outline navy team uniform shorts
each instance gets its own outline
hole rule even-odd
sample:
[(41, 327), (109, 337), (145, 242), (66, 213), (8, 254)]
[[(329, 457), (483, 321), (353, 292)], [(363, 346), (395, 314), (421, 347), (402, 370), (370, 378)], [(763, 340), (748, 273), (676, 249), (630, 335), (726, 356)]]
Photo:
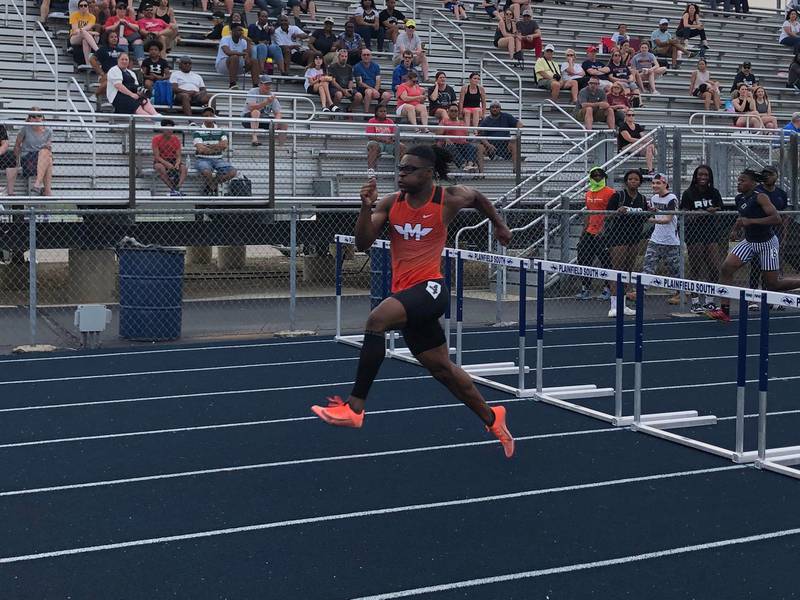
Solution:
[(449, 289), (445, 286), (443, 278), (424, 281), (391, 295), (403, 305), (407, 317), (406, 326), (400, 330), (408, 347), (414, 356), (444, 344), (446, 340), (443, 329), (439, 321), (440, 317), (444, 314), (450, 299)]

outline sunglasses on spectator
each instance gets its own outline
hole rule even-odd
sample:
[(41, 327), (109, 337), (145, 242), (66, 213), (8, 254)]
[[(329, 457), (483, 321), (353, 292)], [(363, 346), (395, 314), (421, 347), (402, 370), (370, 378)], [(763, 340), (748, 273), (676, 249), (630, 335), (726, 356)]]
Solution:
[(78, 6), (79, 8), (84, 7), (88, 7), (88, 4), (86, 3), (82, 3), (78, 4)]
[(402, 174), (410, 174), (422, 169), (426, 169), (431, 167), (423, 167), (411, 165), (402, 165), (398, 167), (398, 172)]
[(627, 116), (635, 116), (635, 113), (631, 112), (628, 112), (624, 114)]
[(568, 57), (572, 56), (573, 57), (576, 55), (573, 53), (567, 53), (566, 56)]

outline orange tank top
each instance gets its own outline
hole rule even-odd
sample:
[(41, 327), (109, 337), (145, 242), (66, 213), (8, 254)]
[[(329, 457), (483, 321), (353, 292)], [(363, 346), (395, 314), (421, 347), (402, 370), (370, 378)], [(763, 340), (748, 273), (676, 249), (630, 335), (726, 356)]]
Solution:
[(441, 269), (441, 256), (447, 239), (447, 230), (442, 219), (444, 189), (438, 186), (434, 186), (431, 196), (426, 203), (416, 209), (410, 206), (403, 193), (399, 191), (389, 213), (392, 271), (392, 292), (396, 293), (424, 281), (442, 278)]

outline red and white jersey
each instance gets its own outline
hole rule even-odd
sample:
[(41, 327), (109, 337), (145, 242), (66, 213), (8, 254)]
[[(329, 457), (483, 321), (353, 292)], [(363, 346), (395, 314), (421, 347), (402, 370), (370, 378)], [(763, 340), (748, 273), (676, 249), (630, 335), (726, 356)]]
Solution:
[(435, 185), (430, 197), (426, 203), (416, 209), (410, 206), (403, 193), (399, 192), (389, 212), (392, 270), (392, 293), (396, 293), (424, 281), (442, 278), (441, 267), (441, 256), (447, 239), (447, 230), (442, 217), (444, 189)]

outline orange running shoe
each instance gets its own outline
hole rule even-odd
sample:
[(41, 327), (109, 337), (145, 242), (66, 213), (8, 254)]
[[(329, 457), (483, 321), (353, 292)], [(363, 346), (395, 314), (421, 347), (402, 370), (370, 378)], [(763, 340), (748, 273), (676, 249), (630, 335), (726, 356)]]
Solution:
[(363, 410), (360, 414), (353, 411), (348, 404), (343, 401), (339, 395), (326, 398), (329, 402), (328, 407), (323, 407), (316, 405), (311, 407), (312, 412), (328, 424), (339, 426), (357, 428), (361, 428), (363, 423), (364, 415)]
[(485, 428), (496, 436), (501, 443), (506, 457), (511, 458), (514, 453), (514, 440), (506, 424), (506, 409), (502, 406), (490, 407), (495, 415), (495, 423), (490, 427)]

